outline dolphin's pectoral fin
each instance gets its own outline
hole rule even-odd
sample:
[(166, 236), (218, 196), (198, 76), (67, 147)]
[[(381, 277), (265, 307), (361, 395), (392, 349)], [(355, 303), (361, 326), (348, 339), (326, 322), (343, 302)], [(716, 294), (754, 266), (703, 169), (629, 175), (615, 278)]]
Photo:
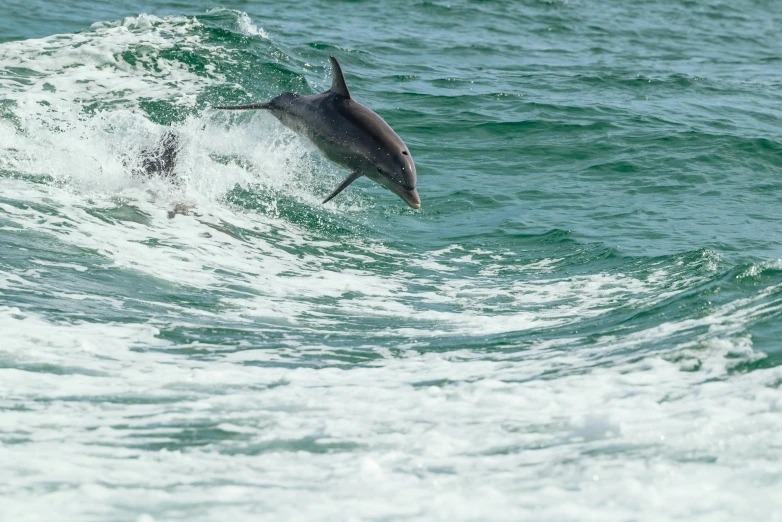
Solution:
[(343, 73), (339, 64), (334, 57), (329, 57), (332, 67), (332, 86), (330, 90), (332, 92), (347, 98), (351, 98), (348, 88), (345, 81)]
[(256, 109), (270, 109), (270, 103), (265, 102), (263, 103), (251, 104), (247, 105), (233, 106), (213, 106), (214, 109), (239, 110)]
[(354, 181), (363, 175), (363, 171), (361, 169), (357, 169), (348, 176), (322, 203), (325, 204), (336, 196)]

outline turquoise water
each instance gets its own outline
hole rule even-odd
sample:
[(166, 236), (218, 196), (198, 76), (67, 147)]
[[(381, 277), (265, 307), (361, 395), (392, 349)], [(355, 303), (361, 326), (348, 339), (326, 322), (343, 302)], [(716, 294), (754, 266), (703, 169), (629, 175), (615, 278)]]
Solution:
[[(782, 428), (782, 180), (782, 11), (765, 2), (305, 2), (293, 7), (277, 3), (109, 2), (11, 0), (0, 25), (0, 520), (554, 520), (558, 521), (781, 520)], [(325, 207), (319, 202), (347, 175), (264, 112), (224, 113), (210, 106), (267, 100), (286, 90), (311, 95), (330, 86), (329, 55), (339, 58), (354, 98), (378, 112), (406, 142), (416, 162), (422, 209), (412, 210), (393, 194), (363, 177)], [(171, 124), (182, 138), (174, 184), (130, 176), (142, 150), (153, 146)]]

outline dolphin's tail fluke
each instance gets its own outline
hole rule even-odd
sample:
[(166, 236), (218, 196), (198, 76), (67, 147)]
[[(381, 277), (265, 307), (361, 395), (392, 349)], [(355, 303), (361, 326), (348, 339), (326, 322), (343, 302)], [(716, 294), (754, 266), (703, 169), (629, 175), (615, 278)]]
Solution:
[(270, 103), (268, 102), (263, 103), (251, 104), (247, 105), (233, 106), (213, 106), (214, 109), (235, 110), (240, 110), (263, 109), (270, 109)]

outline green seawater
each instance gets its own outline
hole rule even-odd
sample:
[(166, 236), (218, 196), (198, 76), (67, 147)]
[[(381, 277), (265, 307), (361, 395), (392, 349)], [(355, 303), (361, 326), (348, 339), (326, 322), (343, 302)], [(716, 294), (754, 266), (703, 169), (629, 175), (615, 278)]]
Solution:
[[(756, 1), (607, 1), (198, 2), (4, 0), (0, 22), (0, 520), (539, 520), (544, 521), (781, 520), (782, 426), (782, 4)], [(319, 203), (347, 174), (263, 111), (225, 113), (211, 106), (266, 101), (285, 91), (314, 95), (330, 87), (329, 55), (339, 58), (353, 97), (382, 116), (404, 140), (416, 162), (422, 209), (410, 209), (395, 195), (363, 177), (327, 205)], [(181, 138), (174, 182), (133, 176), (142, 156), (171, 127)]]

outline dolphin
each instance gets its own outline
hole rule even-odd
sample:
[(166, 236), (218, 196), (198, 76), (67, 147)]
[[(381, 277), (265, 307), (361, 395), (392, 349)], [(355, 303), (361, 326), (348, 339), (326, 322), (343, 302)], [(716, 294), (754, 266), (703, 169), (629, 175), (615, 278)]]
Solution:
[(320, 94), (307, 96), (286, 92), (267, 102), (236, 106), (217, 106), (213, 108), (233, 110), (256, 109), (269, 110), (279, 121), (292, 130), (310, 140), (328, 160), (350, 171), (350, 175), (323, 200), (324, 204), (336, 196), (355, 180), (364, 175), (400, 196), (411, 208), (418, 209), (422, 205), (416, 189), (416, 168), (408, 149), (402, 140), (380, 116), (351, 97), (340, 66), (335, 57), (330, 57), (332, 68), (332, 86), (329, 90)]
[(174, 180), (176, 177), (174, 170), (180, 149), (179, 136), (173, 129), (167, 129), (154, 147), (143, 149), (140, 153), (140, 161), (135, 166), (129, 157), (123, 158), (122, 162), (125, 167), (131, 167), (131, 175), (135, 177), (143, 176), (148, 177), (159, 177)]
[(175, 178), (174, 169), (179, 151), (179, 138), (176, 132), (172, 130), (167, 130), (154, 150), (143, 150), (141, 154), (142, 158), (141, 168), (138, 172), (150, 177), (155, 176), (160, 176), (168, 178)]

